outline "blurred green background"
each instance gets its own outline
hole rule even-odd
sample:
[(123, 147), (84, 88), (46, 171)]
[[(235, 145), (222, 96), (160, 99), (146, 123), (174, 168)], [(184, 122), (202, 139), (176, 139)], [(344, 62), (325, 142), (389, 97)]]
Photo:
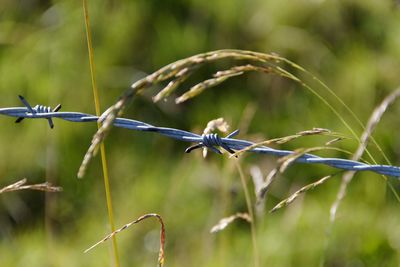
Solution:
[[(368, 0), (325, 1), (321, 0), (280, 1), (186, 0), (138, 0), (110, 1), (98, 0), (89, 2), (97, 77), (103, 111), (112, 104), (131, 83), (173, 61), (206, 51), (226, 48), (245, 49), (268, 53), (275, 52), (301, 65), (323, 80), (365, 123), (376, 105), (400, 84), (400, 5), (398, 1)], [(96, 124), (80, 124), (56, 120), (54, 130), (48, 129), (46, 121), (27, 120), (15, 125), (13, 119), (0, 117), (0, 188), (24, 177), (31, 183), (49, 181), (64, 188), (62, 193), (45, 194), (40, 192), (26, 191), (0, 194), (0, 266), (112, 266), (110, 243), (104, 244), (84, 255), (84, 250), (110, 232), (99, 156), (94, 159), (84, 179), (78, 180), (75, 175), (96, 128)], [(166, 266), (253, 266), (249, 224), (238, 221), (216, 235), (208, 231), (221, 218), (246, 209), (240, 178), (231, 159), (212, 154), (204, 161), (199, 151), (184, 155), (185, 144), (154, 134), (114, 129), (106, 140), (116, 223), (118, 227), (146, 213), (155, 212), (163, 215), (167, 231)], [(339, 175), (299, 199), (289, 207), (272, 214), (268, 210), (302, 186), (336, 171), (330, 167), (295, 164), (272, 185), (263, 215), (257, 219), (257, 236), (262, 266), (400, 266), (400, 205), (381, 176), (369, 172), (356, 174), (332, 228), (329, 223), (329, 210), (340, 185)], [(64, 111), (79, 111), (94, 114), (94, 109), (83, 17), (82, 3), (78, 1), (0, 0), (0, 107), (21, 106), (16, 95), (22, 94), (33, 104), (55, 105), (62, 102)], [(255, 140), (274, 138), (319, 126), (349, 135), (348, 131), (334, 114), (310, 93), (297, 84), (279, 77), (253, 73), (232, 79), (181, 105), (175, 105), (172, 96), (164, 103), (153, 104), (150, 97), (162, 87), (155, 88), (134, 100), (123, 115), (157, 125), (176, 127), (201, 133), (209, 120), (224, 116), (233, 129), (250, 124), (240, 137)], [(150, 219), (117, 235), (122, 266), (156, 266), (159, 225)], [(400, 122), (400, 105), (393, 105), (382, 119), (374, 136), (393, 164), (400, 165), (400, 140), (396, 129)], [(275, 157), (251, 155), (243, 159), (242, 165), (253, 193), (249, 170), (257, 165), (265, 176), (277, 164)], [(312, 79), (308, 79), (313, 88), (324, 96), (350, 123), (358, 136), (363, 131), (340, 104)], [(211, 76), (215, 70), (226, 67), (222, 62), (204, 67), (180, 88), (179, 92)], [(278, 147), (286, 149), (319, 146), (330, 139), (323, 137), (307, 137)], [(336, 144), (340, 147), (354, 152), (358, 144), (354, 139)], [(379, 164), (386, 162), (373, 145), (369, 148)], [(389, 181), (400, 193), (400, 181), (389, 177)], [(351, 156), (331, 151), (323, 155), (342, 157)]]

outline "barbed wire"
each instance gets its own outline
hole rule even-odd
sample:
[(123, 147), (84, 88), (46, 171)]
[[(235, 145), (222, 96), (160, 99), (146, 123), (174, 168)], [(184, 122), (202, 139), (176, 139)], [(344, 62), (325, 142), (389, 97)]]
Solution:
[[(242, 150), (256, 144), (247, 140), (233, 139), (240, 132), (237, 130), (225, 137), (221, 137), (216, 134), (205, 134), (201, 135), (178, 129), (163, 127), (159, 127), (143, 122), (135, 120), (123, 118), (116, 118), (113, 124), (114, 126), (127, 129), (148, 132), (153, 132), (175, 139), (196, 144), (189, 147), (184, 151), (187, 153), (199, 148), (206, 147), (219, 154), (223, 154), (218, 146), (232, 155), (235, 151)], [(73, 122), (95, 122), (104, 120), (105, 116), (96, 116), (89, 114), (78, 112), (59, 112), (61, 105), (58, 105), (53, 109), (47, 106), (39, 105), (32, 107), (24, 97), (18, 96), (25, 107), (20, 107), (0, 108), (0, 114), (6, 116), (17, 117), (16, 123), (20, 122), (24, 119), (47, 119), (49, 124), (50, 128), (54, 128), (53, 118), (57, 118)], [(332, 158), (326, 158), (307, 153), (296, 158), (295, 162), (311, 164), (322, 164), (340, 169), (352, 171), (372, 171), (376, 173), (397, 177), (400, 177), (400, 167), (388, 165), (372, 165), (361, 162), (346, 159)], [(246, 151), (263, 154), (267, 154), (281, 157), (295, 155), (295, 151), (275, 149), (265, 146), (256, 146)]]

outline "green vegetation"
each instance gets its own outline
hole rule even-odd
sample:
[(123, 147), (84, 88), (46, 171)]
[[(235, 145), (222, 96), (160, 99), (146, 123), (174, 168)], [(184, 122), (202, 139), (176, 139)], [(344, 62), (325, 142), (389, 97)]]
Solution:
[[(206, 52), (222, 49), (241, 49), (282, 56), (301, 67), (286, 62), (270, 61), (302, 81), (284, 78), (284, 72), (264, 73), (260, 69), (230, 78), (177, 106), (174, 99), (219, 71), (256, 62), (228, 58), (202, 65), (167, 98), (154, 103), (152, 98), (169, 83), (163, 82), (143, 91), (127, 103), (123, 116), (162, 126), (169, 126), (201, 133), (210, 120), (223, 117), (233, 129), (240, 128), (240, 138), (257, 141), (287, 136), (318, 127), (349, 137), (333, 144), (339, 149), (314, 152), (323, 156), (349, 158), (357, 149), (363, 129), (353, 114), (365, 125), (376, 106), (400, 85), (400, 5), (395, 1), (324, 1), (319, 0), (283, 1), (213, 1), (183, 0), (92, 1), (88, 0), (95, 69), (102, 111), (114, 104), (132, 83), (177, 60)], [(400, 204), (393, 192), (400, 192), (400, 180), (391, 177), (385, 178), (370, 172), (357, 173), (349, 185), (334, 222), (330, 223), (330, 210), (339, 190), (342, 174), (327, 178), (312, 190), (300, 195), (291, 204), (272, 213), (267, 212), (301, 188), (338, 171), (322, 165), (293, 164), (275, 179), (268, 190), (264, 209), (257, 209), (247, 217), (249, 201), (254, 205), (256, 198), (250, 173), (260, 170), (265, 178), (278, 164), (276, 157), (244, 154), (237, 160), (210, 152), (204, 160), (201, 151), (184, 154), (185, 144), (158, 135), (114, 128), (105, 140), (116, 229), (146, 214), (155, 213), (162, 215), (166, 230), (165, 266), (258, 266), (305, 266), (398, 266), (400, 261)], [(39, 192), (31, 189), (0, 194), (0, 266), (113, 266), (115, 261), (110, 240), (87, 253), (83, 252), (111, 232), (109, 222), (100, 155), (92, 159), (83, 179), (77, 179), (77, 172), (96, 130), (96, 124), (81, 124), (55, 120), (55, 128), (50, 130), (44, 120), (25, 120), (18, 125), (6, 117), (0, 117), (0, 189), (26, 177), (29, 184), (40, 184), (46, 181), (63, 188), (62, 192)], [(83, 9), (80, 1), (5, 1), (0, 7), (0, 107), (20, 106), (17, 94), (24, 95), (30, 102), (54, 106), (62, 102), (62, 111), (78, 111), (95, 114)], [(156, 266), (158, 256), (160, 227), (156, 219), (149, 219), (134, 225), (116, 236), (121, 266)], [(365, 161), (387, 164), (386, 157), (393, 165), (400, 165), (399, 142), (396, 127), (400, 122), (399, 105), (395, 103), (383, 116), (372, 135), (385, 154), (371, 141), (364, 156)], [(318, 133), (271, 146), (292, 150), (319, 147), (336, 137)], [(222, 219), (236, 214), (237, 218), (221, 231), (211, 234), (209, 230)], [(247, 223), (254, 217), (254, 224)]]

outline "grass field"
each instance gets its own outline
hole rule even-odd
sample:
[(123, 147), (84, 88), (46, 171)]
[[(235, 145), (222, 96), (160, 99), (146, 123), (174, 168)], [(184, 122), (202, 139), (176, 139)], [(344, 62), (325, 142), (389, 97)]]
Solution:
[[(23, 95), (32, 105), (41, 104), (54, 107), (61, 102), (62, 110), (99, 114), (116, 103), (125, 104), (122, 116), (159, 126), (172, 127), (201, 134), (209, 121), (222, 117), (230, 127), (229, 132), (240, 128), (239, 138), (256, 142), (289, 136), (315, 128), (329, 129), (331, 134), (302, 135), (287, 142), (267, 144), (274, 148), (293, 150), (320, 147), (339, 136), (344, 137), (328, 146), (336, 148), (312, 152), (325, 157), (353, 158), (372, 112), (400, 85), (400, 7), (397, 1), (305, 1), (239, 1), (217, 0), (211, 3), (197, 0), (181, 1), (88, 1), (86, 21), (83, 1), (6, 1), (0, 5), (0, 107), (22, 106), (17, 95)], [(331, 210), (340, 190), (344, 174), (324, 165), (292, 164), (275, 178), (261, 203), (257, 203), (255, 177), (263, 180), (281, 163), (278, 157), (246, 153), (236, 158), (210, 152), (203, 158), (201, 149), (188, 154), (183, 153), (189, 144), (151, 133), (112, 128), (104, 142), (104, 148), (90, 162), (82, 179), (77, 178), (79, 167), (97, 129), (96, 123), (75, 123), (54, 119), (55, 129), (50, 129), (46, 120), (27, 120), (15, 125), (13, 119), (2, 116), (0, 136), (0, 189), (25, 177), (28, 185), (49, 182), (64, 189), (60, 192), (44, 192), (31, 189), (0, 193), (0, 266), (156, 266), (160, 243), (160, 225), (154, 217), (131, 226), (115, 236), (117, 250), (110, 239), (88, 252), (84, 251), (116, 229), (149, 213), (159, 213), (166, 227), (165, 266), (398, 266), (400, 262), (400, 181), (394, 177), (386, 177), (370, 172), (355, 173), (333, 219)], [(373, 119), (377, 124), (369, 138), (367, 150), (359, 160), (400, 166), (398, 130), (400, 106), (394, 101), (380, 118)], [(126, 98), (130, 85), (181, 59), (191, 62), (171, 85), (159, 75), (152, 75), (139, 94)], [(271, 209), (303, 187), (331, 174), (336, 174), (314, 188), (302, 193), (289, 205), (270, 214)], [(218, 233), (209, 232), (220, 220), (238, 213), (242, 214)], [(213, 56), (203, 64), (192, 57), (210, 51)], [(175, 99), (199, 84), (189, 94), (192, 98), (177, 105)], [(154, 103), (154, 97), (166, 86), (174, 90)], [(105, 189), (103, 151), (108, 169), (109, 188)], [(97, 112), (92, 87), (97, 88), (99, 104)], [(173, 71), (178, 67), (170, 65), (163, 70)], [(88, 46), (88, 31), (93, 42)], [(259, 52), (250, 55), (242, 50)], [(228, 134), (216, 130), (222, 137)]]

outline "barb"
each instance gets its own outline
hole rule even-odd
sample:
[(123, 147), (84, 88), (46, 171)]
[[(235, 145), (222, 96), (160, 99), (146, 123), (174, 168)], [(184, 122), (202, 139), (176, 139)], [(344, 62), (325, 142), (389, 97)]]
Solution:
[[(113, 125), (117, 127), (133, 130), (157, 133), (178, 140), (197, 144), (189, 147), (186, 152), (190, 152), (194, 149), (202, 147), (207, 147), (217, 153), (223, 153), (216, 147), (220, 147), (232, 154), (236, 151), (242, 150), (248, 147), (252, 147), (248, 152), (273, 155), (280, 157), (292, 155), (296, 152), (285, 150), (274, 149), (267, 146), (259, 146), (255, 147), (253, 142), (232, 138), (238, 134), (238, 129), (223, 139), (216, 134), (211, 134), (201, 135), (178, 129), (163, 127), (159, 127), (139, 121), (125, 118), (115, 118)], [(39, 105), (32, 108), (24, 98), (20, 97), (21, 101), (24, 103), (25, 107), (0, 108), (0, 114), (2, 115), (20, 118), (37, 119), (48, 119), (51, 126), (50, 119), (57, 118), (73, 122), (90, 122), (103, 121), (106, 116), (99, 117), (89, 114), (78, 112), (57, 112), (57, 110), (50, 111), (50, 108), (42, 108)], [(372, 165), (357, 161), (337, 158), (325, 158), (309, 153), (305, 153), (293, 160), (298, 163), (317, 164), (322, 164), (336, 168), (345, 170), (358, 171), (370, 171), (389, 176), (400, 177), (400, 167), (388, 165)]]

